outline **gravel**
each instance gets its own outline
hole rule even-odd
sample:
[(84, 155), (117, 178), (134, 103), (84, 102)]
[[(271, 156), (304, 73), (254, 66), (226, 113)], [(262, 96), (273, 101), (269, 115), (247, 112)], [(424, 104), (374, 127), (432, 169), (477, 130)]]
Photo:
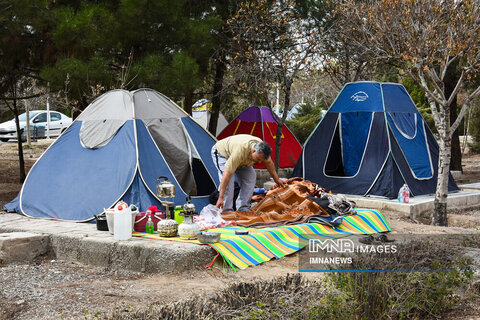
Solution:
[(125, 289), (133, 284), (141, 275), (131, 272), (124, 271), (120, 272), (108, 271), (98, 268), (71, 262), (51, 260), (44, 260), (31, 265), (22, 264), (18, 265), (14, 264), (0, 267), (0, 281), (2, 285), (0, 291), (0, 319), (85, 319), (94, 318), (96, 314), (127, 306), (128, 300), (124, 293)]

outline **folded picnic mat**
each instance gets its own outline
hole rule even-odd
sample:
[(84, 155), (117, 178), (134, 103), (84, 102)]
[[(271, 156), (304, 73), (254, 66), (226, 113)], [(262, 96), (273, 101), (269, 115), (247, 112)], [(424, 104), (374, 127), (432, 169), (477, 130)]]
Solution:
[[(210, 244), (223, 258), (232, 269), (244, 269), (270, 260), (274, 258), (280, 258), (298, 251), (307, 245), (309, 236), (316, 235), (327, 237), (334, 238), (358, 234), (372, 234), (391, 231), (390, 226), (380, 211), (371, 209), (355, 209), (356, 215), (345, 216), (341, 225), (337, 227), (332, 227), (317, 223), (308, 223), (293, 225), (260, 229), (237, 227), (226, 227), (210, 229), (207, 231), (221, 233), (221, 238), (219, 242)], [(140, 232), (134, 232), (132, 236), (143, 237), (153, 239), (184, 242), (202, 244), (197, 240), (185, 240), (178, 237), (168, 238), (160, 237), (157, 233), (151, 234)], [(236, 229), (249, 230), (249, 235), (235, 235)]]

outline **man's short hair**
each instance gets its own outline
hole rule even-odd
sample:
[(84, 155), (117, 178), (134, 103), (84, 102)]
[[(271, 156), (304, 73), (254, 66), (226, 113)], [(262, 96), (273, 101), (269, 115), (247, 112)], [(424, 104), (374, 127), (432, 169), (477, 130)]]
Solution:
[(272, 149), (269, 144), (263, 141), (259, 142), (254, 145), (255, 152), (258, 154), (263, 154), (265, 159), (267, 159), (270, 157), (272, 150)]

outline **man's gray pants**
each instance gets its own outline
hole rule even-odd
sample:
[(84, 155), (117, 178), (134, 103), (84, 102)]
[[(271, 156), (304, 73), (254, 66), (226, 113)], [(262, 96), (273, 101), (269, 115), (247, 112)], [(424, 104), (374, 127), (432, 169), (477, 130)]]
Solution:
[[(256, 180), (256, 174), (254, 168), (251, 166), (246, 166), (244, 167), (238, 167), (234, 174), (230, 179), (226, 188), (224, 196), (224, 212), (229, 211), (233, 211), (234, 187), (235, 175), (240, 186), (240, 191), (236, 201), (236, 207), (239, 211), (250, 209), (250, 202), (254, 191)], [(225, 168), (226, 158), (221, 155), (217, 150), (215, 144), (212, 148), (211, 153), (213, 161), (218, 171), (219, 181), (221, 182)]]

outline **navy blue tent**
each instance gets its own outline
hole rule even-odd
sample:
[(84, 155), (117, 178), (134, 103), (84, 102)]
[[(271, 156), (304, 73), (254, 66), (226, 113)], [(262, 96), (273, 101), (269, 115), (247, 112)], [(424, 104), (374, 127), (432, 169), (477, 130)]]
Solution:
[[(432, 133), (424, 121), (406, 90), (402, 85), (390, 83), (366, 82), (357, 82), (346, 84), (328, 111), (307, 140), (300, 158), (293, 172), (293, 176), (299, 176), (312, 181), (333, 192), (357, 195), (375, 195), (394, 198), (405, 181), (414, 196), (434, 193), (436, 189), (438, 158), (438, 146)], [(449, 191), (458, 190), (456, 183), (450, 175), (449, 184)]]
[(92, 102), (72, 124), (44, 153), (31, 169), (17, 198), (4, 207), (7, 211), (20, 213), (32, 217), (49, 218), (76, 221), (88, 221), (122, 199), (128, 203), (137, 205), (142, 212), (149, 206), (163, 207), (156, 195), (157, 176), (165, 176), (176, 185), (177, 194), (174, 200), (175, 204), (184, 204), (187, 194), (192, 196), (192, 201), (199, 209), (209, 203), (209, 196), (219, 184), (218, 175), (211, 158), (211, 148), (217, 140), (180, 108), (165, 96), (151, 89), (140, 89), (135, 91), (115, 90), (106, 93)]

